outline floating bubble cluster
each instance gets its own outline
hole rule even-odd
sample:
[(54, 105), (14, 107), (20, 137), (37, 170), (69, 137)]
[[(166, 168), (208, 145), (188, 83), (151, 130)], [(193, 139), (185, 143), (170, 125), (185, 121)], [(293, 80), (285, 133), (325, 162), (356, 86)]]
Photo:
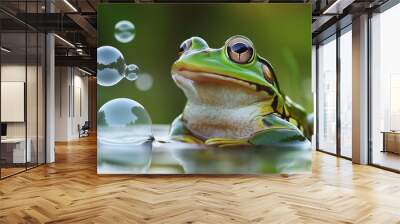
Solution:
[(122, 43), (126, 43), (131, 42), (134, 38), (136, 33), (135, 30), (135, 26), (131, 22), (126, 20), (123, 20), (116, 23), (114, 32), (114, 36), (116, 39), (117, 40)]
[(102, 86), (111, 86), (115, 85), (125, 77), (127, 80), (132, 81), (136, 80), (139, 69), (135, 64), (126, 65), (124, 58), (121, 52), (117, 49), (111, 46), (102, 46), (97, 49), (97, 83)]
[(133, 100), (125, 98), (117, 98), (106, 103), (98, 110), (98, 173), (136, 173), (145, 172), (149, 166), (151, 161), (152, 143), (153, 137), (151, 126), (152, 123), (150, 117), (142, 105)]
[[(124, 173), (129, 174), (146, 172), (150, 166), (151, 160), (152, 146), (153, 136), (151, 128), (152, 123), (149, 115), (143, 106), (137, 102), (133, 100), (125, 98), (116, 98), (105, 103), (98, 111), (97, 125), (98, 129), (97, 135), (98, 145), (98, 173), (103, 174), (109, 174)], [(123, 55), (117, 48), (110, 46), (102, 46), (97, 49), (97, 81), (98, 85), (107, 87), (115, 85), (125, 78), (130, 81), (138, 80), (139, 67), (134, 64), (127, 65)], [(114, 35), (117, 40), (122, 43), (127, 43), (133, 40), (135, 36), (135, 27), (130, 21), (120, 21), (115, 26), (115, 31)]]

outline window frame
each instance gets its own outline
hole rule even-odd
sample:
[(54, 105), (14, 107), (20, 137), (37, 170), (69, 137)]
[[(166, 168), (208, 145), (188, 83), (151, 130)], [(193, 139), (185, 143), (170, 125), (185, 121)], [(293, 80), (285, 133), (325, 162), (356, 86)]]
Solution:
[[(341, 134), (340, 103), (341, 105), (340, 92), (341, 71), (340, 62), (341, 58), (340, 57), (340, 37), (348, 32), (352, 32), (352, 24), (351, 22), (340, 29), (336, 30), (336, 32), (319, 41), (316, 45), (315, 51), (316, 63), (315, 73), (316, 83), (315, 91), (316, 95), (316, 112), (315, 110), (316, 116), (315, 115), (316, 125), (316, 132), (315, 130), (316, 138), (315, 137), (316, 144), (316, 151), (325, 153), (342, 158), (349, 160), (353, 158), (342, 155), (341, 151)], [(336, 41), (336, 102), (336, 149), (335, 153), (330, 152), (326, 150), (320, 148), (319, 137), (319, 118), (318, 120), (319, 114), (319, 89), (320, 81), (319, 66), (320, 62), (318, 50), (321, 44), (328, 41)], [(328, 40), (331, 38), (333, 40)], [(333, 38), (331, 37), (336, 36)]]

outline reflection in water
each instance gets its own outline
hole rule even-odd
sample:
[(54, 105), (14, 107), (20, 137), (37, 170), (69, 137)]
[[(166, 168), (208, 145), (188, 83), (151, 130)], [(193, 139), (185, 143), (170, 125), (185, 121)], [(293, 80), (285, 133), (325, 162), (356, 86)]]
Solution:
[(110, 142), (106, 140), (102, 139), (98, 139), (98, 154), (97, 156), (98, 160), (98, 164), (97, 168), (99, 174), (135, 174), (146, 173), (151, 163), (152, 143), (151, 139), (128, 143), (124, 142)]
[(167, 140), (168, 126), (164, 125), (155, 125), (153, 129), (155, 137), (158, 141), (151, 142), (151, 140), (144, 141), (122, 146), (116, 143), (110, 144), (100, 141), (98, 142), (99, 152), (99, 170), (108, 172), (98, 172), (101, 173), (127, 173), (138, 174), (142, 173), (157, 174), (257, 174), (284, 173), (301, 173), (310, 171), (311, 167), (311, 145), (308, 141), (301, 143), (264, 147), (213, 148), (202, 145), (189, 144), (178, 142), (163, 142)]
[(190, 144), (180, 143), (170, 143), (169, 147), (174, 156), (184, 168), (185, 173), (221, 174), (219, 173), (242, 174), (279, 173), (295, 173), (307, 171), (311, 168), (311, 148), (309, 143), (294, 146), (260, 147), (217, 148), (201, 146), (195, 146)]

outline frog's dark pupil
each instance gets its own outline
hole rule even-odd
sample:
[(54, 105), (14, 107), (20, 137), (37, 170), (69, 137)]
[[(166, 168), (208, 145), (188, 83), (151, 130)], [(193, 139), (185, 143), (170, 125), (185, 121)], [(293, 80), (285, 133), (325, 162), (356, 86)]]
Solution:
[(231, 48), (231, 50), (239, 54), (246, 52), (247, 50), (251, 50), (251, 48), (250, 48), (246, 45), (243, 43), (238, 43), (234, 44)]

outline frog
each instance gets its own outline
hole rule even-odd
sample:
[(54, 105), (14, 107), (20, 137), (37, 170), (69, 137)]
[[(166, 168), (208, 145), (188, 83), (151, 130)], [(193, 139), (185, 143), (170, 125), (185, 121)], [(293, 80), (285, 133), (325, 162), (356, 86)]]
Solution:
[(313, 121), (312, 114), (307, 113), (303, 107), (284, 94), (279, 85), (276, 73), (270, 62), (266, 59), (257, 54), (255, 46), (250, 39), (242, 35), (234, 35), (226, 40), (225, 44), (220, 48), (210, 48), (205, 40), (197, 36), (191, 37), (180, 44), (178, 52), (178, 59), (172, 64), (171, 71), (172, 78), (175, 83), (183, 92), (186, 97), (187, 101), (182, 113), (172, 121), (169, 133), (170, 139), (187, 143), (201, 144), (220, 147), (255, 146), (264, 146), (280, 144), (288, 144), (302, 142), (309, 142), (313, 132)]

